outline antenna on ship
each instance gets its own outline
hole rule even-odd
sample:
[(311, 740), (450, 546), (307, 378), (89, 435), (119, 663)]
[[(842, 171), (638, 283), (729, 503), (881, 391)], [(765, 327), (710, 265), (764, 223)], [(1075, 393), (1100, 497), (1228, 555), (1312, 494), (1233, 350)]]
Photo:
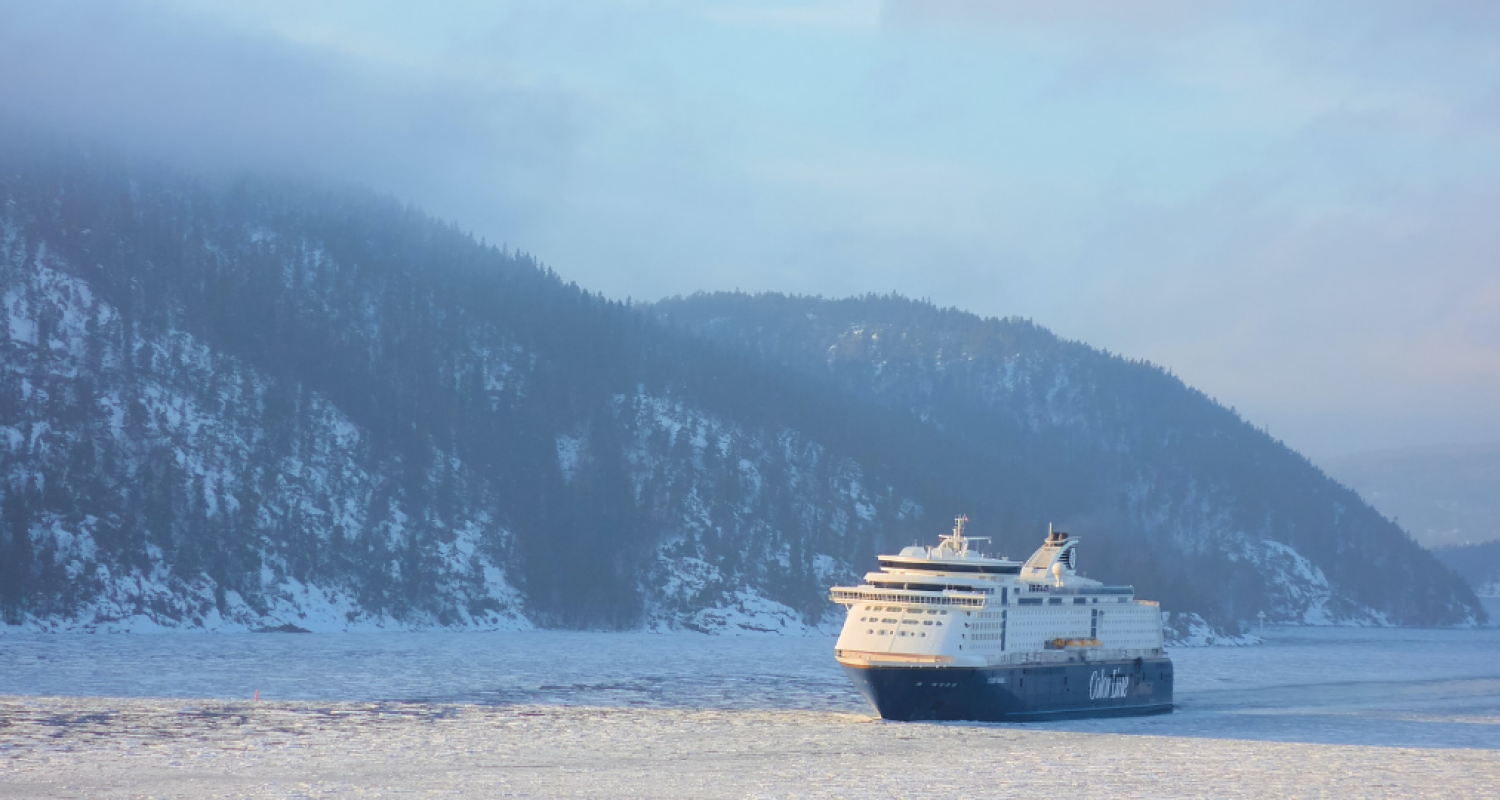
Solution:
[(982, 540), (989, 541), (991, 537), (965, 537), (963, 533), (964, 528), (969, 519), (966, 514), (955, 518), (955, 525), (951, 535), (940, 537), (942, 543), (939, 548), (947, 547), (957, 556), (966, 557), (968, 553), (968, 543), (972, 540)]

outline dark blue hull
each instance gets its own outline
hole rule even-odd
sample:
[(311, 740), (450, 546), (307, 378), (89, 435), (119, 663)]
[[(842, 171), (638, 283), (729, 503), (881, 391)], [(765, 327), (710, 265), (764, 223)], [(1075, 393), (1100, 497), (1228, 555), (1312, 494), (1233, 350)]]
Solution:
[(845, 665), (845, 669), (860, 692), (884, 719), (905, 721), (932, 720), (1011, 722), (1168, 713), (1172, 710), (1173, 667), (1169, 658), (1163, 656), (1128, 660), (1076, 662), (1043, 666), (1038, 665), (971, 668), (888, 666), (862, 667)]

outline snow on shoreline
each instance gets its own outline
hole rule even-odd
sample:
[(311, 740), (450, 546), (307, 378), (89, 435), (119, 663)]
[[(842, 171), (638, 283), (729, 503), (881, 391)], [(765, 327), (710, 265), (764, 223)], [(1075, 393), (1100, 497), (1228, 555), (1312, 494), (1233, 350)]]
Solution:
[(1166, 647), (1242, 646), (1262, 644), (1261, 636), (1252, 633), (1232, 634), (1213, 627), (1197, 613), (1187, 612), (1163, 612), (1163, 631)]

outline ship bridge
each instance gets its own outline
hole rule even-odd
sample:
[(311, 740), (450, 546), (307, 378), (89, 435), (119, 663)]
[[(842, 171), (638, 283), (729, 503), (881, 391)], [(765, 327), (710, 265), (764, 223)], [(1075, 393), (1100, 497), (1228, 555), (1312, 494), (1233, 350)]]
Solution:
[(1019, 562), (988, 557), (970, 546), (972, 542), (989, 538), (965, 536), (964, 530), (968, 517), (957, 517), (952, 534), (941, 537), (937, 547), (909, 546), (896, 555), (879, 556), (880, 571), (865, 574), (863, 586), (855, 587), (834, 587), (830, 593), (832, 601), (845, 605), (872, 600), (933, 605), (983, 607), (989, 595), (1008, 594), (1006, 579), (1012, 580), (1021, 573), (1022, 566)]

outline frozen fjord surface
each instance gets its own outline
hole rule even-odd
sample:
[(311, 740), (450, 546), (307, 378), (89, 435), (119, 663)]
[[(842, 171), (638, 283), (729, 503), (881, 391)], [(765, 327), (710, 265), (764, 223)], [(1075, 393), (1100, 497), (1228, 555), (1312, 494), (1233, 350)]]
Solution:
[[(553, 632), (463, 633), (257, 634), (141, 636), (25, 635), (0, 638), (0, 695), (73, 696), (247, 700), (258, 690), (263, 699), (328, 702), (407, 703), (834, 712), (866, 716), (870, 713), (831, 657), (831, 638)], [(1463, 747), (1500, 750), (1500, 629), (1458, 630), (1287, 628), (1268, 632), (1264, 646), (1175, 649), (1178, 712), (1162, 717), (1073, 721), (1028, 726), (1060, 731), (1406, 747)]]
[(571, 705), (738, 709), (763, 707), (860, 712), (864, 705), (832, 661), (831, 637), (718, 637), (699, 634), (593, 633), (537, 631), (477, 633), (244, 634), (141, 636), (21, 635), (0, 638), (0, 694), (249, 699), (258, 690), (263, 699), (323, 701)]
[[(104, 636), (17, 636), (0, 640), (0, 796), (272, 796), (408, 792), (438, 796), (742, 797), (965, 796), (1078, 789), (1151, 796), (1260, 796), (1286, 794), (1486, 796), (1500, 779), (1500, 631), (1293, 629), (1270, 632), (1263, 647), (1176, 649), (1180, 711), (1170, 716), (1033, 725), (900, 724), (875, 722), (832, 661), (829, 638), (574, 633)], [(247, 702), (257, 687), (268, 702)]]
[(1216, 739), (1080, 733), (1039, 728), (879, 723), (864, 715), (837, 712), (450, 704), (263, 703), (85, 698), (0, 698), (0, 797), (274, 797), (414, 795), (428, 797), (904, 797), (1053, 796), (1060, 792), (1149, 797), (1388, 796), (1491, 797), (1500, 760), (1492, 750), (1371, 747)]

